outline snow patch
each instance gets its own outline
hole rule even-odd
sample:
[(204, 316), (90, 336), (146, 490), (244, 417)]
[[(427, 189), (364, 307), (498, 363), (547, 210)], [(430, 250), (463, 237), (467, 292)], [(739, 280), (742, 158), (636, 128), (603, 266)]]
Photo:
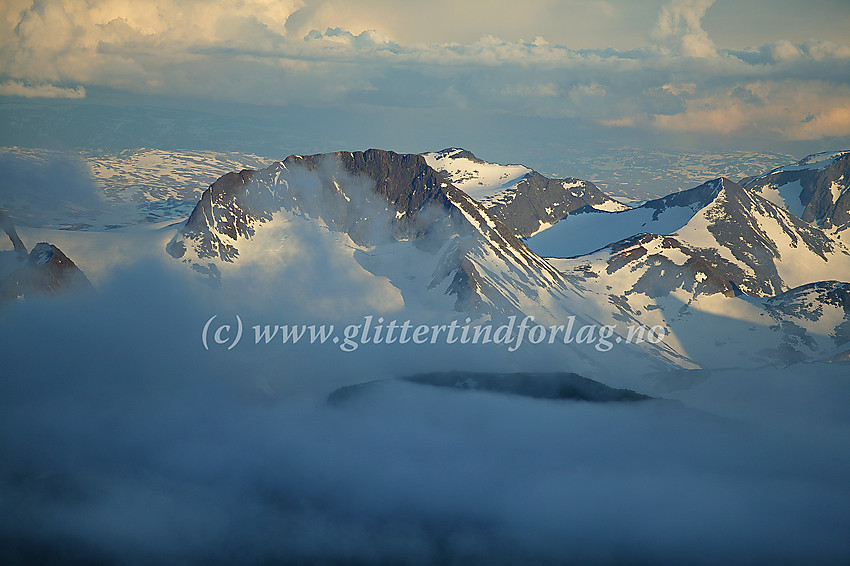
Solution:
[(613, 199), (609, 199), (604, 202), (600, 204), (596, 204), (592, 205), (594, 209), (605, 212), (619, 212), (629, 210), (633, 208), (628, 205), (620, 202)]
[(533, 171), (525, 166), (515, 164), (503, 165), (457, 156), (465, 150), (459, 149), (445, 151), (422, 154), (429, 166), (440, 172), (455, 186), (463, 191), (475, 200), (482, 201), (489, 200), (495, 204), (495, 199), (512, 201), (515, 193), (506, 191), (517, 188), (515, 186)]

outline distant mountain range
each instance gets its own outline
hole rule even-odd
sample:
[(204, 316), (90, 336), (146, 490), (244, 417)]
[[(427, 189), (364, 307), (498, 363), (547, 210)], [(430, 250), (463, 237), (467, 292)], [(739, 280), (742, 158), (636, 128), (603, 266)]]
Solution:
[[(843, 240), (850, 182), (850, 153), (821, 154), (740, 184), (723, 178), (632, 208), (605, 195), (594, 184), (576, 179), (550, 179), (523, 166), (490, 164), (457, 147), (422, 155), (402, 155), (380, 150), (290, 157), (263, 170), (227, 174), (206, 191), (184, 227), (167, 246), (170, 254), (217, 279), (238, 266), (242, 255), (262, 253), (253, 241), (272, 227), (285, 234), (287, 224), (306, 222), (321, 226), (343, 246), (358, 248), (352, 259), (376, 277), (386, 277), (404, 291), (405, 305), (417, 303), (421, 295), (437, 293), (452, 296), (455, 311), (488, 315), (533, 314), (541, 324), (555, 324), (571, 315), (595, 323), (664, 326), (671, 334), (661, 345), (643, 345), (649, 354), (667, 364), (684, 367), (712, 367), (841, 358), (846, 353), (850, 323), (850, 250)], [(796, 211), (812, 210), (805, 220), (789, 210), (789, 203), (798, 203)], [(416, 264), (410, 273), (397, 267)]]
[[(524, 166), (490, 163), (459, 147), (418, 155), (379, 150), (291, 156), (267, 166), (224, 174), (199, 195), (185, 223), (176, 225), (166, 253), (216, 283), (285, 251), (307, 262), (337, 262), (354, 272), (388, 283), (402, 299), (405, 311), (496, 321), (511, 316), (533, 316), (538, 324), (559, 325), (572, 318), (579, 324), (612, 325), (623, 340), (629, 327), (663, 327), (668, 334), (662, 342), (641, 341), (623, 347), (648, 368), (687, 368), (750, 367), (817, 360), (840, 361), (850, 356), (850, 250), (845, 238), (850, 224), (850, 152), (824, 153), (736, 182), (724, 177), (632, 207), (608, 196), (589, 180), (549, 178)], [(138, 178), (138, 216), (153, 206), (161, 206), (161, 219), (178, 218), (195, 189), (154, 190)], [(602, 366), (613, 359), (571, 344), (565, 357), (579, 365), (590, 354)], [(210, 174), (200, 155), (197, 170), (187, 165), (186, 176)], [(181, 173), (164, 171), (158, 183)], [(165, 156), (149, 154), (151, 167)], [(7, 230), (20, 258), (22, 247)], [(313, 244), (299, 237), (309, 231)], [(124, 159), (145, 162), (129, 153)], [(354, 290), (348, 300), (358, 302)]]

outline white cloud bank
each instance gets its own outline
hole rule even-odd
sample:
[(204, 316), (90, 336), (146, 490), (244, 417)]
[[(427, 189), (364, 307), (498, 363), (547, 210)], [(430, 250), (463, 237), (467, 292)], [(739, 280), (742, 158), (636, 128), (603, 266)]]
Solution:
[[(597, 404), (526, 399), (481, 392), (460, 392), (400, 383), (365, 389), (340, 404), (328, 405), (325, 397), (338, 386), (436, 369), (511, 368), (518, 354), (423, 347), (397, 350), (384, 344), (347, 354), (322, 347), (205, 351), (200, 342), (200, 327), (212, 313), (295, 321), (311, 308), (258, 269), (253, 274), (278, 292), (271, 301), (245, 287), (240, 294), (209, 288), (177, 265), (132, 254), (99, 285), (98, 294), (16, 302), (0, 313), (0, 491), (0, 561), (4, 564), (490, 564), (846, 564), (850, 549), (846, 535), (850, 521), (848, 393), (841, 367), (724, 372), (680, 394), (684, 403)], [(533, 363), (566, 369), (541, 355)]]
[[(488, 34), (475, 41), (423, 43), (401, 38), (403, 16), (417, 13), (410, 8), (391, 8), (376, 0), (354, 9), (331, 1), (299, 2), (248, 1), (194, 2), (120, 2), (116, 0), (66, 1), (8, 2), (0, 15), (0, 68), (6, 79), (1, 93), (8, 96), (82, 96), (86, 87), (106, 87), (129, 93), (279, 105), (336, 106), (359, 105), (410, 108), (474, 108), (492, 113), (549, 118), (576, 118), (597, 126), (645, 128), (661, 132), (757, 137), (779, 141), (850, 137), (850, 47), (825, 41), (791, 42), (779, 37), (771, 44), (740, 50), (718, 48), (702, 26), (702, 19), (713, 6), (713, 0), (673, 0), (660, 8), (647, 45), (630, 50), (569, 48), (538, 37), (532, 41), (506, 40)], [(586, 14), (589, 20), (622, 17), (625, 7), (617, 3), (571, 2), (576, 17)], [(536, 1), (517, 20), (522, 29), (530, 29), (524, 17), (545, 17)], [(470, 17), (464, 9), (437, 4), (446, 19)], [(76, 89), (64, 89), (51, 84), (80, 84)]]

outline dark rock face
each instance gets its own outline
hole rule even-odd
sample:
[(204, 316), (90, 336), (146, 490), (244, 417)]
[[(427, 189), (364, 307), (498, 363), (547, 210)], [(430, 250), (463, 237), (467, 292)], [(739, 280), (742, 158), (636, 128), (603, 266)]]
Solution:
[[(511, 229), (519, 238), (526, 238), (537, 232), (543, 224), (553, 224), (572, 212), (587, 206), (609, 204), (621, 205), (606, 195), (591, 182), (575, 178), (557, 179), (548, 178), (533, 170), (529, 170), (514, 186), (509, 182), (502, 189), (479, 201), (489, 213)], [(449, 164), (458, 159), (466, 159), (473, 163), (489, 166), (495, 165), (477, 158), (471, 151), (458, 148), (447, 148), (433, 154), (437, 160), (447, 159)], [(455, 171), (454, 175), (439, 161), (438, 169), (447, 181), (468, 179), (469, 172)]]
[(46, 243), (38, 243), (22, 263), (21, 267), (15, 270), (0, 282), (0, 303), (4, 304), (15, 299), (26, 298), (38, 295), (46, 295), (60, 293), (73, 289), (86, 291), (94, 289), (82, 271), (56, 246)]
[(802, 219), (824, 228), (843, 227), (850, 226), (850, 151), (833, 159), (824, 169), (811, 169), (804, 167), (818, 156), (811, 156), (799, 162), (795, 168), (782, 169), (758, 177), (747, 179), (744, 185), (750, 191), (760, 193), (769, 187), (779, 187), (796, 182), (800, 183), (799, 204), (803, 208)]
[(627, 389), (613, 388), (574, 373), (492, 373), (452, 371), (422, 374), (401, 378), (405, 381), (425, 385), (450, 388), (463, 391), (486, 391), (542, 399), (606, 402), (641, 401), (653, 398)]
[[(201, 257), (217, 257), (225, 261), (231, 261), (239, 254), (235, 247), (221, 238), (218, 233), (225, 234), (235, 239), (241, 236), (253, 235), (252, 223), (255, 219), (244, 206), (240, 204), (242, 190), (255, 173), (251, 170), (244, 170), (238, 173), (229, 173), (220, 178), (205, 191), (186, 223), (183, 232), (187, 237), (198, 241), (197, 248)], [(167, 248), (168, 253), (177, 258), (182, 257), (185, 252), (185, 246), (180, 242), (170, 244)], [(212, 225), (216, 230), (209, 230)]]
[[(408, 240), (421, 241), (432, 235), (442, 237), (452, 233), (468, 233), (468, 228), (449, 197), (457, 190), (446, 183), (440, 175), (428, 166), (422, 156), (413, 154), (402, 155), (387, 151), (371, 149), (365, 152), (344, 152), (306, 156), (289, 156), (282, 164), (289, 168), (300, 166), (317, 173), (322, 185), (313, 194), (281, 194), (286, 209), (306, 208), (311, 215), (320, 217), (336, 230), (349, 234), (356, 243), (373, 244), (377, 238), (390, 236), (394, 240)], [(389, 234), (374, 230), (378, 215), (390, 220)], [(340, 169), (350, 175), (350, 179), (337, 178)], [(328, 167), (331, 162), (340, 167)]]
[(528, 237), (537, 232), (542, 224), (553, 224), (575, 211), (587, 206), (600, 205), (612, 200), (591, 182), (573, 178), (563, 179), (551, 179), (533, 171), (517, 185), (515, 197), (508, 204), (496, 203), (487, 209), (491, 214), (513, 229), (518, 237)]
[(774, 240), (761, 227), (755, 213), (775, 220), (785, 235), (799, 248), (806, 248), (825, 259), (826, 254), (833, 250), (833, 243), (823, 232), (792, 215), (788, 214), (772, 203), (754, 194), (728, 179), (720, 179), (719, 184), (722, 188), (723, 199), (713, 211), (708, 228), (719, 244), (730, 250), (735, 258), (752, 269), (754, 274), (744, 274), (739, 267), (718, 258), (704, 258), (717, 269), (729, 275), (729, 280), (733, 281), (750, 295), (770, 296), (784, 291), (786, 287), (777, 271), (775, 261), (781, 259), (781, 251)]

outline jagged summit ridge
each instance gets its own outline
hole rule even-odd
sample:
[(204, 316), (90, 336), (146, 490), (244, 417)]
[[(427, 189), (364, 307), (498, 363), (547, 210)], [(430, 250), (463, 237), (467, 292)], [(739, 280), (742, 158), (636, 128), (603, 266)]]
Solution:
[(850, 154), (850, 150), (843, 150), (845, 151), (829, 152), (823, 152), (812, 154), (800, 160), (796, 165), (800, 167), (811, 167), (822, 168), (837, 159), (845, 157)]
[(462, 148), (454, 147), (450, 147), (431, 154), (424, 154), (427, 155), (433, 155), (434, 159), (439, 162), (439, 161), (447, 159), (466, 159), (472, 162), (482, 164), (488, 163), (478, 158), (470, 151)]
[(594, 252), (616, 242), (645, 232), (662, 235), (670, 235), (681, 229), (699, 212), (714, 202), (729, 181), (719, 177), (694, 188), (649, 201), (638, 207), (619, 211), (605, 211), (590, 207), (578, 209), (547, 230), (527, 240), (530, 246), (539, 254), (550, 257), (574, 257)]
[(191, 262), (199, 271), (218, 273), (223, 264), (234, 262), (262, 225), (281, 215), (320, 223), (332, 232), (341, 233), (363, 249), (406, 241), (434, 257), (435, 264), (427, 287), (444, 287), (447, 293), (456, 296), (458, 308), (473, 309), (486, 304), (499, 310), (519, 308), (526, 294), (531, 301), (543, 289), (563, 283), (560, 273), (531, 251), (503, 224), (478, 203), (446, 180), (427, 164), (423, 156), (372, 149), (364, 152), (342, 152), (304, 156), (293, 155), (260, 171), (245, 170), (225, 175), (207, 189), (184, 227), (166, 247), (171, 256)]
[(518, 237), (527, 237), (546, 229), (570, 213), (586, 206), (597, 207), (602, 210), (623, 210), (629, 207), (610, 198), (589, 181), (573, 178), (559, 179), (549, 178), (525, 166), (516, 164), (502, 165), (481, 160), (467, 150), (456, 148), (449, 148), (437, 152), (423, 154), (429, 165), (443, 175), (450, 182), (479, 202), (495, 217), (512, 229)]

